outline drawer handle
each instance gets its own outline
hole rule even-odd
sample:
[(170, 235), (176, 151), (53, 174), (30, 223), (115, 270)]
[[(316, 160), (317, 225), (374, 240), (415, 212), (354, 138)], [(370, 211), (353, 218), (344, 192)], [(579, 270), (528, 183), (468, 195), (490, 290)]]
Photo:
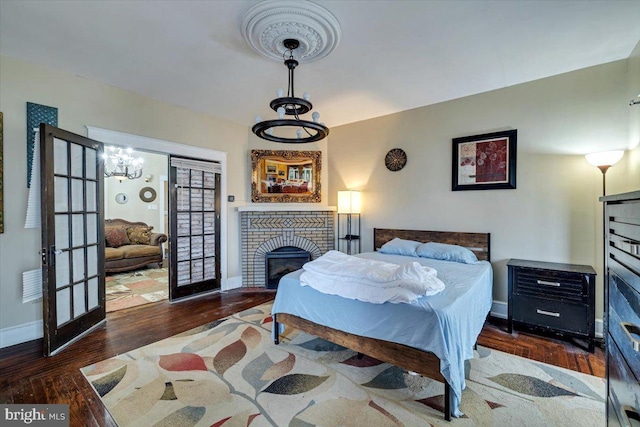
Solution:
[(542, 280), (537, 280), (537, 283), (540, 285), (552, 286), (559, 287), (561, 286), (561, 283)]
[(536, 312), (543, 315), (555, 317), (560, 317), (560, 313), (556, 312), (552, 312), (538, 309), (536, 309)]
[(626, 405), (622, 405), (621, 408), (621, 413), (626, 419), (626, 425), (632, 426), (630, 425), (632, 425), (630, 420), (632, 419), (636, 421), (640, 421), (640, 415), (637, 410), (631, 407)]
[(640, 353), (640, 340), (634, 338), (631, 334), (640, 335), (640, 327), (630, 323), (626, 322), (622, 322), (620, 323), (629, 339), (632, 343), (633, 350)]

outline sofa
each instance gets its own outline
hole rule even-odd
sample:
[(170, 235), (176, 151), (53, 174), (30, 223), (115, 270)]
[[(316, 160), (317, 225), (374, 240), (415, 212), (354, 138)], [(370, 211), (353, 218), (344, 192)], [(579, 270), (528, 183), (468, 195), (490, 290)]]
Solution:
[(162, 244), (168, 240), (167, 234), (152, 232), (153, 227), (143, 222), (133, 222), (122, 219), (105, 219), (105, 273), (114, 273), (134, 270), (155, 263), (161, 264), (163, 260), (163, 251)]

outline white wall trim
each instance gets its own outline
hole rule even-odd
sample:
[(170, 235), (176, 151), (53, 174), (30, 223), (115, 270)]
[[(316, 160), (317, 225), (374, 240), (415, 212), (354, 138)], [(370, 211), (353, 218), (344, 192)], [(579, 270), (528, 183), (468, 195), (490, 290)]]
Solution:
[(168, 230), (165, 230), (165, 217), (164, 219), (165, 213), (169, 214), (165, 210), (165, 198), (164, 183), (168, 181), (168, 175), (160, 175), (158, 178), (159, 185), (158, 198), (159, 221), (160, 227), (160, 232), (168, 234)]
[(222, 290), (224, 291), (228, 291), (234, 289), (241, 288), (242, 286), (242, 276), (235, 276), (227, 279), (226, 283), (223, 285)]
[(3, 348), (41, 338), (43, 337), (43, 323), (41, 319), (39, 320), (30, 322), (19, 325), (4, 328), (0, 330), (0, 348)]
[[(228, 248), (227, 239), (228, 224), (227, 215), (227, 153), (220, 151), (173, 142), (153, 138), (130, 134), (112, 130), (89, 126), (86, 126), (89, 138), (96, 140), (108, 145), (117, 145), (126, 147), (130, 147), (134, 149), (166, 154), (182, 155), (188, 157), (205, 160), (216, 161), (220, 163), (222, 171), (221, 176), (221, 210), (220, 215), (221, 229), (220, 231), (221, 247)], [(224, 250), (220, 255), (221, 281), (222, 285), (227, 282), (227, 260), (228, 250)]]
[(490, 313), (490, 315), (497, 318), (504, 319), (506, 320), (508, 317), (508, 312), (507, 310), (508, 306), (506, 302), (498, 301), (494, 300), (492, 306)]

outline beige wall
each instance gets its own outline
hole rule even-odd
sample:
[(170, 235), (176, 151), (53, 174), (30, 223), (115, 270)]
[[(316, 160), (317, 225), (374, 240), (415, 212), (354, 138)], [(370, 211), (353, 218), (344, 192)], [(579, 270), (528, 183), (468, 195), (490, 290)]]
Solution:
[[(120, 218), (135, 222), (142, 222), (154, 227), (154, 232), (164, 232), (164, 221), (162, 215), (164, 208), (161, 204), (163, 199), (164, 183), (160, 178), (168, 175), (168, 156), (152, 153), (133, 151), (132, 156), (136, 158), (140, 157), (144, 159), (142, 177), (138, 179), (120, 181), (113, 177), (104, 180), (105, 208), (105, 219)], [(145, 202), (139, 196), (140, 191), (148, 186), (156, 191), (156, 199), (151, 202)], [(115, 199), (118, 193), (124, 193), (128, 198), (127, 204), (118, 204)], [(153, 175), (148, 182), (144, 180), (149, 174)]]
[[(632, 178), (628, 184), (620, 183), (621, 191), (627, 190), (640, 189), (640, 103), (629, 107), (629, 124), (628, 147), (633, 151), (628, 151), (622, 161), (628, 170), (628, 175)], [(633, 100), (640, 101), (640, 40), (635, 47), (628, 60), (628, 69), (627, 73), (628, 79), (627, 101)]]
[[(598, 198), (601, 194), (601, 173), (585, 161), (583, 154), (593, 150), (595, 139), (604, 138), (611, 142), (611, 149), (625, 147), (628, 136), (627, 61), (619, 61), (566, 74), (332, 129), (329, 145), (330, 198), (335, 202), (337, 190), (358, 189), (362, 191), (363, 249), (372, 250), (372, 228), (380, 227), (491, 232), (494, 274), (494, 300), (507, 301), (507, 261), (512, 258), (593, 265), (598, 273), (597, 318), (602, 316), (602, 215)], [(506, 129), (518, 129), (517, 190), (451, 191), (451, 139)], [(607, 178), (611, 189), (626, 191), (640, 188), (640, 179), (625, 162), (610, 169)], [(403, 148), (409, 157), (406, 167), (398, 172), (389, 172), (384, 165), (384, 155), (393, 147)], [(568, 150), (566, 145), (576, 143), (584, 149)]]
[[(42, 319), (41, 302), (21, 304), (21, 276), (23, 271), (39, 268), (40, 231), (23, 229), (27, 198), (26, 179), (26, 102), (33, 102), (58, 108), (58, 123), (60, 128), (82, 135), (87, 135), (86, 125), (98, 127), (226, 152), (231, 166), (227, 171), (229, 194), (242, 195), (246, 190), (249, 177), (244, 168), (234, 166), (246, 163), (248, 147), (247, 128), (242, 126), (160, 102), (100, 83), (2, 56), (0, 60), (0, 109), (4, 114), (4, 143), (5, 233), (0, 235), (0, 330)], [(237, 276), (241, 274), (238, 256), (229, 255), (228, 276)], [(230, 203), (229, 230), (237, 228), (237, 214)], [(238, 243), (230, 238), (229, 254), (239, 254)]]

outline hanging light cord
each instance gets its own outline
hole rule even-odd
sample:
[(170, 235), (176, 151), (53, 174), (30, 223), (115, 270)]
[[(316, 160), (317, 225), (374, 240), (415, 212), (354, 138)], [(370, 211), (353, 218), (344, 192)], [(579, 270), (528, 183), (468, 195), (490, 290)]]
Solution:
[[(288, 81), (287, 96), (295, 99), (294, 88), (294, 72), (295, 66), (291, 67), (290, 65), (288, 75)], [(289, 49), (283, 53), (283, 58), (286, 62), (287, 59), (294, 60), (293, 51)], [(300, 118), (295, 105), (291, 105), (292, 109), (294, 112), (294, 116), (296, 120), (300, 120)], [(305, 131), (307, 135), (311, 136), (312, 135), (304, 125), (300, 127)], [(286, 57), (288, 53), (288, 58)]]

